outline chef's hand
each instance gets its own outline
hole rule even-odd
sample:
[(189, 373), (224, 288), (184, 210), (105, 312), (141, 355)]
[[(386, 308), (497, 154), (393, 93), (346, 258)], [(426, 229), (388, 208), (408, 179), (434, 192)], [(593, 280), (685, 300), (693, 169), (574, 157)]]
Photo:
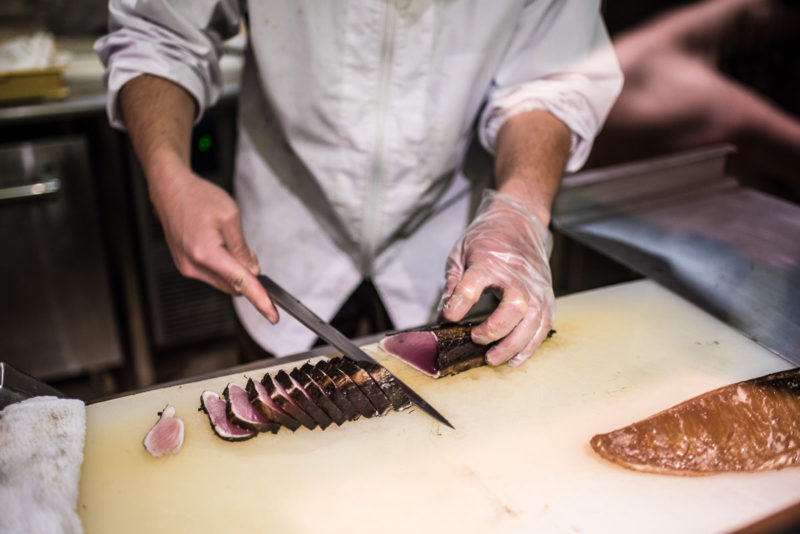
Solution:
[(472, 341), (484, 345), (503, 339), (489, 350), (486, 356), (489, 364), (496, 365), (508, 361), (511, 366), (519, 366), (532, 354), (549, 333), (554, 306), (554, 297), (548, 260), (550, 235), (544, 224), (530, 211), (510, 196), (487, 190), (484, 195), (476, 217), (453, 248), (447, 260), (445, 289), (440, 306), (442, 318), (453, 323), (461, 320), (478, 300), (484, 290), (489, 288), (501, 297), (499, 305), (489, 317), (472, 331)]
[(169, 173), (169, 180), (151, 181), (150, 195), (163, 227), (174, 262), (181, 274), (207, 283), (220, 290), (231, 295), (244, 295), (272, 324), (278, 321), (278, 312), (263, 287), (256, 278), (260, 271), (257, 258), (244, 239), (239, 211), (235, 202), (223, 189), (191, 172), (186, 166), (176, 161), (171, 167), (159, 171)]

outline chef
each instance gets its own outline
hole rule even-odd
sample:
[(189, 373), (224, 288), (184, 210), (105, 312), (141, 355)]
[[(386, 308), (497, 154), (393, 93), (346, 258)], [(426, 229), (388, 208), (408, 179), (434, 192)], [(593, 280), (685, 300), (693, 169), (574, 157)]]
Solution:
[[(471, 335), (480, 345), (500, 340), (486, 355), (490, 363), (518, 365), (532, 354), (550, 330), (554, 301), (548, 260), (550, 208), (563, 171), (576, 171), (587, 158), (594, 138), (620, 90), (623, 80), (599, 13), (599, 0), (305, 0), (110, 0), (110, 32), (95, 47), (106, 66), (109, 119), (114, 126), (127, 129), (147, 180), (151, 198), (179, 271), (235, 296), (234, 307), (248, 335), (267, 351), (280, 356), (309, 348), (316, 336), (291, 318), (278, 319), (278, 312), (255, 276), (263, 270), (328, 321), (364, 279), (372, 282), (396, 328), (414, 327), (437, 317), (453, 322), (464, 318), (486, 288), (501, 298), (497, 308)], [(189, 165), (191, 127), (219, 96), (221, 41), (236, 34), (244, 24), (248, 40), (239, 98), (239, 127), (233, 200), (226, 192), (193, 173)], [(494, 174), (470, 167), (473, 138), (494, 157)]]

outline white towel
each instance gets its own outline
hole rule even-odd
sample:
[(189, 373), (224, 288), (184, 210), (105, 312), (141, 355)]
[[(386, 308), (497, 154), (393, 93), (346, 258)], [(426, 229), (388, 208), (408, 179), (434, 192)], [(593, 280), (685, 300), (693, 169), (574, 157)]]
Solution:
[(0, 531), (4, 534), (81, 534), (82, 526), (76, 511), (79, 481), (86, 427), (85, 404), (79, 400), (43, 396), (28, 399), (8, 406), (0, 412)]

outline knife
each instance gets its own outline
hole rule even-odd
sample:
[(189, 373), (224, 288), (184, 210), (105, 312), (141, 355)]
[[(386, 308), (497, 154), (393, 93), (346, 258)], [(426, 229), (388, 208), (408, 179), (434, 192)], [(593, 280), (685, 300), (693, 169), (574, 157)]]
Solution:
[[(336, 329), (319, 317), (296, 298), (285, 290), (274, 281), (265, 275), (261, 274), (257, 277), (271, 298), (287, 312), (315, 333), (323, 340), (340, 351), (348, 357), (354, 360), (368, 362), (380, 365), (376, 360), (367, 354)], [(438, 421), (453, 429), (455, 428), (436, 410), (409, 386), (393, 375), (398, 384), (415, 404), (423, 411)]]

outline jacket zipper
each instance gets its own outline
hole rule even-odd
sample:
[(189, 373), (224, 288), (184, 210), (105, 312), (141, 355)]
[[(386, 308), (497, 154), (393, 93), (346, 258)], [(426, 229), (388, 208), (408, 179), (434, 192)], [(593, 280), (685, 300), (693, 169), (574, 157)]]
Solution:
[(384, 20), (379, 77), (379, 84), (376, 105), (377, 110), (375, 139), (370, 170), (367, 195), (363, 213), (362, 241), (362, 261), (361, 272), (364, 277), (370, 277), (372, 273), (372, 263), (378, 244), (376, 243), (378, 232), (376, 217), (379, 210), (379, 200), (381, 180), (383, 172), (383, 154), (388, 97), (390, 86), (396, 24), (396, 0), (391, 0), (386, 3), (386, 12)]

